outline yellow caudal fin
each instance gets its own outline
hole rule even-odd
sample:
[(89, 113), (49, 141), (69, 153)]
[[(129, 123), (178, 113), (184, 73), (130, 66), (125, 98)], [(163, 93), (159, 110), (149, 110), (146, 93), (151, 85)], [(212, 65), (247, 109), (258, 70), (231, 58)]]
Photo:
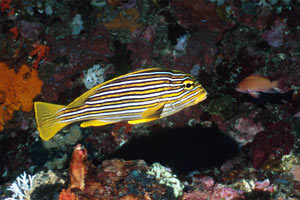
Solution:
[(65, 107), (65, 106), (48, 103), (40, 102), (35, 102), (34, 105), (35, 111), (35, 115), (37, 126), (37, 128), (40, 134), (40, 137), (45, 141), (49, 140), (60, 130), (64, 127), (68, 125), (70, 123), (64, 123), (60, 122), (55, 118), (59, 115), (57, 115), (57, 112)]

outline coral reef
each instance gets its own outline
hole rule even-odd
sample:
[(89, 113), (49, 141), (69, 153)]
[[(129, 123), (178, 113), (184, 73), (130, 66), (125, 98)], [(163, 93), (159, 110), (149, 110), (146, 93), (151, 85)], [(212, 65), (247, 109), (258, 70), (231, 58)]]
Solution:
[[(82, 145), (78, 144), (75, 148), (72, 157), (69, 170), (70, 178), (70, 184), (67, 190), (63, 189), (59, 196), (59, 200), (92, 199), (112, 199), (116, 198), (121, 199), (149, 199), (156, 198), (160, 199), (169, 198), (174, 198), (174, 197), (168, 186), (174, 185), (174, 194), (179, 195), (183, 187), (179, 180), (174, 177), (170, 172), (166, 171), (164, 167), (159, 167), (161, 169), (159, 173), (157, 164), (151, 169), (142, 161), (126, 161), (118, 159), (108, 160), (103, 161), (100, 168), (97, 168), (85, 159), (87, 159), (87, 150)], [(160, 180), (158, 184), (154, 177), (153, 176)], [(166, 184), (167, 186), (159, 185), (161, 184)]]
[[(9, 190), (22, 172), (35, 175), (30, 192), (25, 194), (28, 199), (175, 199), (236, 199), (293, 200), (300, 199), (299, 167), (300, 163), (300, 48), (299, 30), (300, 24), (300, 2), (287, 0), (226, 1), (222, 0), (96, 0), (85, 1), (59, 0), (21, 0), (0, 0), (0, 152), (4, 152), (0, 159), (0, 198), (18, 198)], [(153, 67), (181, 70), (194, 76), (209, 94), (204, 102), (169, 117), (145, 124), (130, 125), (125, 122), (99, 127), (80, 128), (77, 124), (65, 128), (50, 141), (44, 142), (39, 139), (32, 106), (34, 100), (65, 105), (96, 85), (123, 74)], [(249, 84), (239, 89), (240, 82), (254, 75), (268, 81), (260, 84), (254, 80), (255, 89)]]

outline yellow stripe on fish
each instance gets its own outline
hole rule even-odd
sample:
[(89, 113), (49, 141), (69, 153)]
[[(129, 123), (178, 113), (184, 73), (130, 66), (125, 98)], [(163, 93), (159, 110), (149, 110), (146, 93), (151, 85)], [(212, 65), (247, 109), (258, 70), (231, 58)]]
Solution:
[(194, 77), (181, 71), (155, 68), (152, 68), (123, 75), (98, 85), (86, 92), (66, 106), (40, 102), (34, 103), (37, 126), (41, 138), (46, 141), (50, 139), (60, 130), (64, 127), (72, 123), (81, 122), (81, 127), (96, 126), (101, 126), (122, 121), (126, 121), (131, 124), (137, 124), (151, 121), (171, 115), (185, 108), (196, 104), (206, 99), (207, 93), (203, 87), (198, 83)]

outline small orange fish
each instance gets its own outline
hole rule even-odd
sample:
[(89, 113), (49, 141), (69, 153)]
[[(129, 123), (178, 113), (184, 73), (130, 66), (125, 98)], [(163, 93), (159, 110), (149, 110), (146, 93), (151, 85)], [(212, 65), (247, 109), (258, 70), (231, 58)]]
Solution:
[(283, 91), (282, 90), (278, 88), (279, 82), (279, 80), (275, 81), (271, 81), (268, 77), (266, 77), (259, 75), (254, 75), (256, 74), (249, 76), (244, 79), (237, 85), (236, 90), (236, 91), (244, 93), (248, 93), (250, 95), (255, 98), (257, 98), (259, 97), (259, 93), (283, 93)]

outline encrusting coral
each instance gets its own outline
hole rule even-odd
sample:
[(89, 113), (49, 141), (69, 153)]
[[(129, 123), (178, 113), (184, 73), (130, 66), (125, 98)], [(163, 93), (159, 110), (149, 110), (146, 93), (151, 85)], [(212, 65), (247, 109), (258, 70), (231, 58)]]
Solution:
[(35, 96), (41, 92), (41, 88), (43, 83), (38, 77), (38, 71), (34, 69), (30, 69), (27, 65), (22, 65), (17, 73), (8, 67), (4, 62), (0, 62), (0, 83), (1, 81), (0, 88), (0, 103), (1, 107), (0, 112), (0, 131), (2, 131), (6, 121), (12, 118), (13, 112), (17, 110), (21, 110), (25, 112), (30, 112), (33, 106), (33, 101), (32, 101)]

